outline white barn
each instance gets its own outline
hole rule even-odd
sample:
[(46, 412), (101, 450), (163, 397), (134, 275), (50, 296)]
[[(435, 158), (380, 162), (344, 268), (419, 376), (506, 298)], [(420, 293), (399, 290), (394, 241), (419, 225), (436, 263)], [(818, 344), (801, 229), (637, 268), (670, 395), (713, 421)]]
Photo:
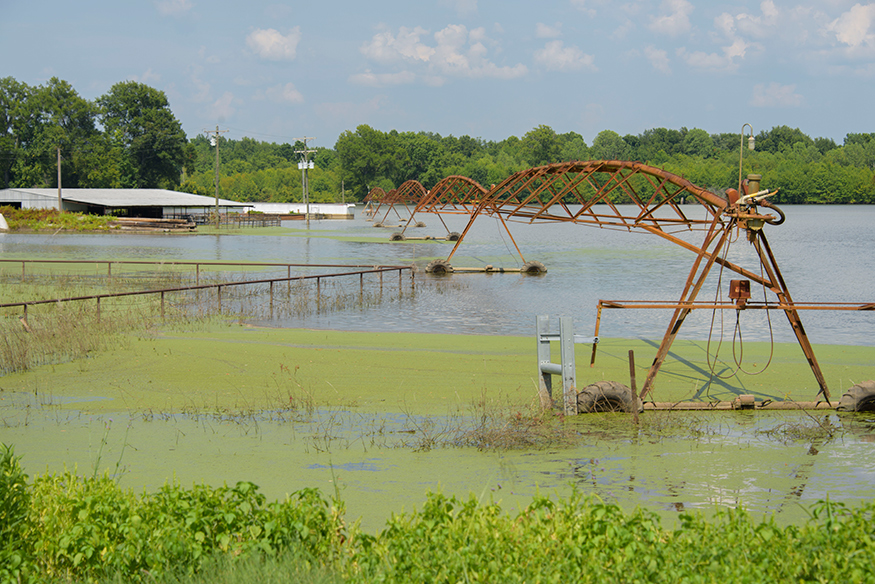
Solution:
[[(0, 206), (11, 206), (17, 208), (59, 208), (59, 199), (62, 210), (100, 215), (109, 215), (152, 218), (168, 218), (213, 213), (216, 208), (216, 198), (162, 189), (60, 189), (49, 189), (11, 188), (0, 190)], [(219, 213), (244, 213), (254, 205), (250, 204), (218, 199)]]

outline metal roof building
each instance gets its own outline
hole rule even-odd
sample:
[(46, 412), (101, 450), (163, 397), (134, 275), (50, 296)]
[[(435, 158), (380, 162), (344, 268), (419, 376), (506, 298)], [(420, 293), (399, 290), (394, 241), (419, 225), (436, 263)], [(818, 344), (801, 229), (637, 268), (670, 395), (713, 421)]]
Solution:
[[(216, 205), (215, 198), (180, 192), (160, 189), (62, 189), (60, 193), (61, 204), (64, 211), (80, 212), (98, 215), (110, 214), (120, 216), (158, 218), (165, 218), (191, 214), (208, 214), (215, 211)], [(13, 188), (0, 190), (0, 207), (5, 205), (21, 208), (59, 208), (59, 189), (35, 189)], [(219, 199), (218, 204), (220, 213), (241, 213), (252, 207), (251, 204)]]

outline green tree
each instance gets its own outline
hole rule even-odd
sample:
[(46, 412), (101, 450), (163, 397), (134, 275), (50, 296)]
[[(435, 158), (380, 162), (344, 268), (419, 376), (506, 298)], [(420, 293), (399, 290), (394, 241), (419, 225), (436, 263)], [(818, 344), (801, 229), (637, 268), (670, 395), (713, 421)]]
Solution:
[(87, 165), (94, 163), (93, 159), (82, 155), (92, 148), (99, 135), (95, 125), (95, 108), (91, 103), (80, 97), (70, 84), (57, 78), (50, 79), (46, 85), (30, 88), (7, 77), (3, 84), (6, 124), (5, 146), (0, 146), (9, 152), (12, 159), (11, 168), (6, 168), (4, 174), (8, 177), (10, 186), (32, 187), (57, 186), (57, 157), (58, 149), (64, 162), (62, 184), (69, 187), (79, 187), (80, 180), (88, 171)]
[(23, 111), (31, 89), (25, 84), (21, 83), (10, 77), (0, 78), (0, 169), (4, 186), (8, 188), (10, 184), (10, 172), (17, 157), (21, 155), (23, 149), (19, 143), (21, 131), (26, 120), (23, 117)]
[(776, 153), (792, 148), (795, 143), (801, 143), (806, 146), (814, 144), (814, 141), (797, 128), (791, 128), (785, 125), (773, 127), (770, 131), (761, 131), (756, 138), (756, 147), (758, 151)]
[(133, 172), (126, 186), (140, 188), (171, 188), (179, 184), (185, 157), (186, 138), (180, 124), (171, 111), (166, 96), (163, 92), (134, 81), (127, 81), (114, 84), (108, 93), (98, 98), (97, 103), (100, 108), (100, 119), (112, 144), (122, 146)]
[(632, 152), (630, 145), (616, 132), (609, 130), (603, 130), (598, 134), (594, 140), (590, 151), (593, 159), (598, 160), (625, 160), (629, 159)]
[(365, 125), (359, 125), (355, 132), (345, 131), (338, 138), (335, 147), (342, 166), (342, 179), (357, 200), (363, 200), (371, 187), (387, 185), (398, 186), (393, 179), (399, 167), (399, 159), (404, 159), (404, 151), (399, 148), (394, 137)]
[(688, 131), (684, 138), (682, 145), (683, 151), (686, 155), (705, 157), (711, 154), (714, 149), (714, 144), (712, 138), (705, 130), (695, 128)]
[(523, 157), (530, 166), (539, 166), (552, 163), (559, 161), (561, 150), (561, 141), (555, 132), (551, 127), (544, 125), (540, 125), (527, 132), (519, 142)]
[(589, 149), (583, 137), (579, 134), (575, 132), (568, 132), (559, 136), (561, 144), (559, 157), (561, 161), (586, 161), (589, 157)]

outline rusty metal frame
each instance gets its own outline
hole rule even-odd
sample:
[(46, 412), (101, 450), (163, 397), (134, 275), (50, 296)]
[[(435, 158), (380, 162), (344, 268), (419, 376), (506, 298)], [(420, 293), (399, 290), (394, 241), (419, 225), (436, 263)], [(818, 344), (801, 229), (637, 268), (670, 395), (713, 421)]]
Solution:
[(390, 190), (387, 194), (381, 187), (376, 187), (370, 191), (366, 198), (366, 213), (376, 218), (383, 206), (387, 207), (385, 214), (379, 221), (375, 221), (375, 226), (384, 224), (393, 211), (400, 221), (405, 221), (396, 207), (407, 207), (418, 204), (428, 193), (421, 183), (415, 180), (407, 180), (397, 188)]
[[(498, 216), (521, 258), (526, 261), (508, 228), (508, 222), (540, 223), (545, 222), (568, 222), (604, 228), (651, 233), (697, 254), (678, 301), (671, 305), (674, 312), (640, 393), (642, 398), (652, 391), (655, 378), (686, 317), (697, 305), (697, 297), (714, 265), (728, 269), (769, 289), (779, 298), (775, 307), (784, 311), (820, 388), (818, 395), (829, 401), (830, 393), (792, 298), (762, 228), (766, 224), (781, 224), (783, 216), (779, 209), (754, 197), (722, 197), (668, 171), (637, 162), (613, 160), (595, 160), (552, 164), (519, 171), (488, 190), (470, 179), (454, 176), (443, 180), (417, 206), (413, 212), (468, 214), (469, 220), (447, 258), (447, 263), (459, 248), (474, 222), (481, 215)], [(745, 231), (757, 254), (761, 274), (737, 265), (720, 256), (734, 230)], [(690, 243), (675, 234), (684, 231), (702, 231), (705, 235), (701, 244)], [(622, 203), (637, 206), (635, 214), (626, 214), (617, 206)], [(780, 218), (759, 212), (758, 205), (779, 211)], [(687, 212), (679, 203), (692, 203), (698, 207), (698, 213)]]

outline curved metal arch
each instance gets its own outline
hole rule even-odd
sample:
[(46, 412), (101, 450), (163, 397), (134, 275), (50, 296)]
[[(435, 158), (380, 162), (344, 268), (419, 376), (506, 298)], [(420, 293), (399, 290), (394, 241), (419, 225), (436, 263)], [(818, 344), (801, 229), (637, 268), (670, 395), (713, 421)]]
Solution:
[[(728, 202), (720, 196), (694, 184), (685, 178), (662, 169), (637, 162), (613, 160), (597, 160), (558, 163), (528, 169), (515, 173), (491, 189), (482, 203), (480, 212), (502, 214), (507, 220), (529, 222), (566, 221), (604, 227), (618, 227), (630, 229), (644, 229), (648, 226), (663, 230), (667, 228), (695, 229), (708, 227), (728, 207)], [(705, 210), (705, 217), (694, 216), (680, 207), (678, 203), (689, 202), (690, 197)], [(631, 203), (638, 209), (635, 215), (625, 214), (617, 207), (617, 203)]]
[(412, 222), (417, 213), (436, 213), (449, 234), (449, 229), (440, 214), (457, 214), (472, 215), (489, 191), (473, 179), (459, 175), (451, 175), (441, 180), (420, 199), (410, 216), (401, 233), (403, 234)]
[[(765, 223), (779, 224), (784, 219), (758, 213), (757, 206), (772, 207), (760, 198), (768, 195), (767, 191), (740, 197), (738, 193), (727, 191), (728, 200), (694, 184), (682, 177), (658, 168), (631, 161), (600, 160), (559, 163), (528, 169), (515, 173), (490, 190), (477, 206), (447, 259), (451, 259), (479, 214), (497, 215), (507, 229), (505, 221), (542, 222), (564, 221), (601, 227), (643, 231), (657, 235), (696, 253), (694, 260), (672, 318), (641, 392), (642, 399), (652, 388), (654, 379), (670, 347), (713, 267), (721, 265), (771, 290), (779, 300), (820, 387), (820, 393), (829, 401), (829, 391), (783, 277), (762, 230)], [(728, 261), (720, 256), (734, 227), (744, 228), (759, 257), (760, 275)], [(706, 232), (699, 246), (673, 235), (678, 230), (698, 230)], [(680, 207), (679, 202), (698, 203), (699, 216)], [(619, 208), (617, 203), (631, 203), (637, 212), (630, 214)]]
[(377, 225), (382, 225), (388, 218), (390, 213), (394, 212), (399, 221), (404, 221), (396, 206), (401, 206), (405, 207), (417, 203), (426, 193), (425, 188), (416, 180), (407, 180), (398, 187), (389, 191), (384, 198), (383, 203), (388, 206), (385, 214), (382, 219), (378, 221)]
[(396, 205), (402, 206), (413, 205), (417, 204), (427, 193), (423, 185), (416, 180), (408, 180), (403, 183), (397, 188), (391, 190), (387, 193), (377, 187), (370, 192), (375, 193), (378, 188), (380, 192), (371, 200), (376, 200), (376, 205), (371, 213), (376, 216), (383, 205), (388, 206), (384, 217), (376, 222), (375, 225), (382, 225), (393, 210), (400, 220), (404, 220), (403, 219), (396, 208)]
[(386, 196), (385, 190), (380, 187), (375, 187), (364, 197), (365, 206), (362, 213), (367, 216), (368, 221), (372, 220), (372, 216), (376, 213), (376, 209), (378, 209), (382, 201)]

